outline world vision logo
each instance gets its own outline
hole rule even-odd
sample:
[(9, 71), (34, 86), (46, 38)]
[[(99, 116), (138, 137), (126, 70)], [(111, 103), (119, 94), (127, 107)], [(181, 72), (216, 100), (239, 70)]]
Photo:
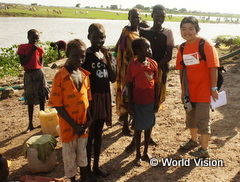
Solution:
[(151, 81), (153, 79), (154, 73), (150, 73), (150, 74), (146, 72), (144, 72), (146, 77), (147, 77), (148, 81)]

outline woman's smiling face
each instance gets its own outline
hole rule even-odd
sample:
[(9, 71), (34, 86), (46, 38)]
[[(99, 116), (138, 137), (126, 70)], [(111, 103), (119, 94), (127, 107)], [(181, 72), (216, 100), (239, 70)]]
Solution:
[(194, 43), (195, 39), (196, 41), (197, 35), (198, 33), (196, 29), (192, 23), (184, 23), (180, 29), (182, 38), (186, 40), (187, 42), (191, 44), (192, 43)]

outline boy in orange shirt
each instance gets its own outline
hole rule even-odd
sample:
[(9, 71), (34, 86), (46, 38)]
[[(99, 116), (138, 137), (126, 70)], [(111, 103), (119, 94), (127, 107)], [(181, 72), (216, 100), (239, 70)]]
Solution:
[(89, 101), (91, 98), (89, 74), (91, 74), (80, 66), (85, 62), (86, 50), (86, 45), (82, 41), (78, 39), (74, 39), (68, 43), (66, 53), (68, 58), (64, 66), (59, 70), (54, 79), (49, 101), (49, 106), (55, 107), (58, 112), (59, 117), (60, 133), (62, 141), (62, 153), (64, 165), (65, 173), (66, 177), (70, 178), (71, 182), (75, 182), (75, 176), (77, 173), (77, 167), (80, 166), (80, 173), (82, 181), (88, 181), (87, 161), (86, 144), (87, 146), (88, 128), (91, 123), (91, 117), (88, 111)]

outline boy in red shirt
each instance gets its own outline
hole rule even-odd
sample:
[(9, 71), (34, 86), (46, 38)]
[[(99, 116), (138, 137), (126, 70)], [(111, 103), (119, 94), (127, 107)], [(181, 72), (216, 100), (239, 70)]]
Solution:
[[(132, 48), (137, 58), (129, 63), (126, 78), (128, 89), (128, 102), (129, 114), (134, 116), (134, 135), (136, 146), (136, 157), (135, 161), (137, 165), (141, 165), (141, 160), (144, 159), (149, 161), (152, 158), (150, 154), (148, 154), (148, 147), (152, 128), (155, 124), (155, 114), (158, 110), (159, 104), (159, 92), (158, 69), (157, 62), (149, 58), (152, 56), (152, 51), (150, 46), (150, 42), (144, 38), (139, 38), (132, 41)], [(141, 156), (140, 152), (141, 134), (142, 130), (145, 130), (145, 142), (144, 146), (143, 159)]]
[(34, 105), (40, 104), (40, 110), (44, 110), (44, 106), (46, 101), (48, 98), (48, 93), (49, 93), (48, 89), (46, 85), (46, 81), (44, 72), (42, 71), (43, 59), (44, 50), (38, 45), (39, 37), (39, 33), (38, 31), (34, 29), (30, 29), (27, 34), (29, 35), (27, 37), (29, 41), (27, 44), (23, 44), (19, 45), (17, 53), (18, 53), (21, 65), (23, 66), (25, 71), (24, 76), (24, 94), (25, 104), (28, 105), (29, 124), (27, 129), (26, 132), (27, 132), (34, 129), (32, 121), (33, 119), (33, 115)]

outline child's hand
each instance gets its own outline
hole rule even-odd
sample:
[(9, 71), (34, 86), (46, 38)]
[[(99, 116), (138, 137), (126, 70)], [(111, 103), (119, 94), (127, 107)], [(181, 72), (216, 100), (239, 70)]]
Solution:
[(129, 115), (134, 115), (135, 114), (133, 105), (131, 104), (129, 104), (128, 107), (128, 111)]
[(157, 102), (155, 102), (154, 107), (154, 112), (157, 113), (159, 109), (159, 103)]
[(39, 42), (35, 42), (33, 45), (32, 49), (33, 51), (37, 50), (39, 46), (38, 43)]
[(85, 133), (85, 130), (87, 128), (81, 125), (75, 125), (77, 126), (73, 128), (75, 133), (80, 137), (81, 136)]

